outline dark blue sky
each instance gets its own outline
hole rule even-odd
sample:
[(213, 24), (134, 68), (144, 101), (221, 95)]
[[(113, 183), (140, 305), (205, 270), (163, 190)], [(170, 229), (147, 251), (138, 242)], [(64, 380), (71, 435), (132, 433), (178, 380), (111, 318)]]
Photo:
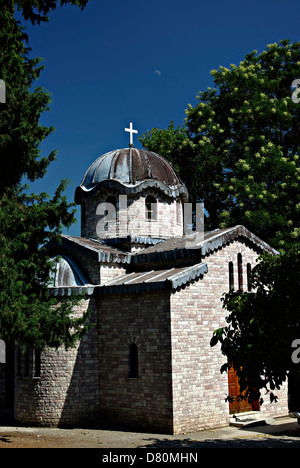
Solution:
[[(43, 115), (42, 123), (57, 129), (42, 145), (42, 154), (48, 154), (54, 149), (58, 150), (57, 161), (51, 164), (45, 178), (32, 186), (35, 192), (45, 191), (52, 195), (61, 179), (68, 178), (72, 183), (67, 190), (68, 200), (73, 201), (74, 191), (90, 164), (102, 154), (113, 149), (127, 147), (129, 142), (129, 135), (123, 131), (131, 121), (140, 134), (154, 127), (166, 128), (173, 119), (175, 125), (183, 123), (188, 103), (195, 105), (198, 92), (204, 90), (213, 83), (210, 71), (222, 65), (227, 67), (232, 63), (238, 64), (247, 54), (255, 49), (261, 52), (268, 44), (287, 38), (293, 41), (300, 41), (299, 0), (254, 0), (250, 2), (217, 0), (211, 2), (191, 0), (152, 0), (148, 2), (132, 0), (116, 0), (112, 1), (90, 0), (83, 11), (74, 6), (59, 7), (51, 14), (49, 23), (33, 26), (25, 24), (33, 57), (43, 57), (45, 67), (38, 84), (48, 90), (52, 96), (51, 110)], [(70, 229), (69, 234), (80, 235), (79, 222)], [(142, 147), (135, 135), (135, 147)]]

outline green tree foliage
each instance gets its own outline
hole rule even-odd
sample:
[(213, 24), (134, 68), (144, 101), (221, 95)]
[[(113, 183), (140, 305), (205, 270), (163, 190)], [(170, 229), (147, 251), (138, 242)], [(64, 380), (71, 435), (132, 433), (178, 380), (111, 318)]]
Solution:
[[(254, 270), (252, 292), (233, 291), (223, 296), (223, 306), (228, 313), (227, 326), (216, 330), (211, 343), (214, 347), (218, 342), (227, 360), (222, 369), (226, 370), (230, 361), (238, 374), (242, 391), (246, 392), (245, 397), (251, 399), (262, 398), (263, 389), (270, 392), (271, 398), (275, 398), (275, 393), (290, 372), (294, 373), (296, 367), (291, 358), (293, 341), (300, 338), (299, 315), (299, 302), (300, 254), (299, 250), (300, 218), (300, 164), (299, 160), (300, 142), (299, 124), (300, 120), (299, 91), (292, 89), (292, 84), (300, 75), (300, 43), (283, 40), (276, 44), (269, 44), (264, 52), (250, 52), (239, 65), (231, 65), (229, 69), (222, 66), (211, 72), (214, 79), (214, 87), (198, 94), (196, 106), (189, 105), (186, 111), (186, 119), (181, 128), (170, 127), (166, 130), (154, 129), (141, 137), (141, 141), (147, 148), (159, 152), (175, 164), (188, 188), (192, 187), (191, 195), (192, 201), (202, 201), (208, 213), (205, 222), (206, 229), (242, 224), (282, 253), (278, 256), (264, 255)], [(174, 135), (168, 148), (167, 141), (170, 131)], [(183, 137), (176, 141), (176, 135)], [(178, 147), (172, 147), (178, 142)]]
[(270, 394), (271, 401), (276, 400), (276, 392), (290, 373), (299, 373), (299, 364), (292, 359), (294, 340), (300, 340), (300, 303), (299, 299), (300, 283), (300, 245), (294, 245), (289, 251), (281, 255), (266, 254), (262, 256), (260, 263), (254, 268), (251, 282), (252, 292), (231, 291), (223, 296), (224, 306), (229, 313), (226, 319), (227, 325), (215, 331), (211, 343), (212, 347), (219, 343), (222, 351), (226, 358), (226, 363), (222, 366), (222, 371), (226, 370), (230, 362), (238, 373), (241, 390), (245, 398), (263, 400), (266, 393)]
[[(66, 181), (62, 181), (52, 199), (45, 193), (28, 195), (26, 187), (21, 185), (23, 177), (33, 181), (44, 176), (50, 163), (55, 159), (55, 151), (47, 157), (41, 155), (40, 144), (54, 130), (40, 125), (39, 120), (42, 113), (48, 109), (50, 101), (49, 93), (40, 87), (34, 87), (42, 69), (39, 60), (30, 58), (30, 50), (27, 37), (22, 26), (14, 17), (15, 5), (34, 23), (47, 20), (46, 14), (56, 6), (57, 1), (8, 1), (0, 0), (1, 10), (0, 45), (0, 63), (1, 77), (6, 83), (6, 104), (0, 104), (0, 155), (1, 159), (0, 182), (0, 337), (8, 343), (18, 342), (22, 347), (29, 346), (42, 349), (46, 346), (73, 346), (76, 341), (87, 329), (88, 313), (77, 319), (72, 313), (73, 307), (81, 300), (82, 296), (70, 297), (61, 304), (49, 296), (47, 286), (53, 266), (45, 245), (52, 239), (59, 243), (63, 226), (69, 227), (74, 220), (74, 205), (67, 202), (64, 192)], [(71, 3), (84, 6), (87, 1), (76, 1)]]
[(139, 139), (142, 143), (148, 150), (153, 151), (163, 156), (169, 160), (172, 164), (175, 170), (180, 172), (183, 177), (182, 173), (184, 166), (182, 165), (181, 148), (184, 142), (187, 138), (187, 134), (186, 129), (179, 126), (176, 128), (174, 128), (174, 122), (171, 122), (167, 129), (160, 129), (156, 127), (142, 135)]
[(42, 22), (48, 21), (48, 15), (51, 11), (56, 9), (57, 4), (63, 5), (66, 4), (70, 4), (79, 6), (82, 10), (86, 5), (89, 0), (60, 0), (60, 2), (57, 0), (11, 0), (17, 7), (19, 11), (21, 10), (23, 15), (26, 20), (30, 20), (34, 24), (39, 24)]
[[(291, 43), (286, 39), (277, 44), (271, 44), (260, 55), (256, 51), (249, 53), (239, 65), (231, 65), (229, 69), (222, 66), (212, 72), (215, 86), (199, 93), (197, 97), (198, 103), (194, 106), (189, 105), (186, 111), (186, 120), (181, 130), (175, 132), (187, 135), (176, 149), (177, 153), (174, 157), (181, 172), (186, 164), (191, 168), (188, 178), (182, 177), (188, 187), (192, 187), (192, 201), (202, 201), (209, 215), (206, 219), (206, 229), (242, 224), (276, 248), (284, 250), (299, 239), (300, 228), (299, 224), (300, 196), (299, 186), (300, 174), (299, 154), (300, 144), (299, 124), (300, 120), (300, 104), (293, 102), (291, 85), (300, 72), (300, 43)], [(153, 142), (152, 148), (148, 139), (142, 137), (140, 141), (153, 150), (160, 148), (157, 140), (158, 130), (152, 132)], [(163, 155), (173, 160), (173, 148), (171, 143), (170, 151), (164, 149)], [(183, 161), (178, 163), (179, 152)]]
[(201, 201), (201, 198), (198, 194), (202, 192), (202, 178), (197, 163), (197, 156), (190, 151), (186, 151), (186, 147), (189, 142), (188, 132), (185, 126), (180, 126), (174, 127), (174, 122), (172, 121), (167, 129), (160, 129), (156, 127), (142, 135), (139, 139), (143, 146), (149, 150), (155, 152), (169, 160), (172, 165), (182, 180), (188, 186), (190, 201), (192, 202)]

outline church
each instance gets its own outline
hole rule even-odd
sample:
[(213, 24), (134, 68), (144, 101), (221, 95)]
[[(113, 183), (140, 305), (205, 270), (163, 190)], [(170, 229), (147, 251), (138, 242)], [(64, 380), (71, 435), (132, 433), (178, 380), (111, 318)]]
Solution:
[(225, 325), (226, 312), (222, 306), (221, 296), (230, 289), (249, 290), (248, 276), (263, 251), (277, 253), (272, 247), (240, 225), (225, 229), (200, 232), (190, 231), (184, 207), (188, 205), (188, 189), (178, 176), (169, 162), (158, 154), (133, 147), (132, 135), (135, 131), (130, 127), (130, 143), (128, 148), (113, 150), (101, 156), (88, 168), (75, 192), (75, 203), (81, 207), (81, 237), (63, 235), (62, 244), (48, 246), (52, 257), (57, 259), (56, 270), (48, 291), (62, 301), (71, 294), (86, 293), (85, 297), (73, 312), (79, 315), (89, 308), (93, 326), (74, 349), (48, 349), (40, 355), (33, 350), (26, 355), (15, 359), (14, 398), (14, 413), (16, 421), (22, 424), (46, 426), (97, 426), (124, 427), (129, 429), (176, 434), (229, 425), (231, 415), (245, 412), (258, 413), (264, 417), (286, 416), (288, 412), (287, 392), (285, 386), (280, 392), (279, 402), (271, 404), (267, 396), (261, 408), (235, 399), (230, 403), (226, 400), (228, 393), (233, 397), (239, 393), (237, 380), (233, 373), (219, 373), (225, 358), (218, 347), (211, 348), (210, 341), (214, 330)]

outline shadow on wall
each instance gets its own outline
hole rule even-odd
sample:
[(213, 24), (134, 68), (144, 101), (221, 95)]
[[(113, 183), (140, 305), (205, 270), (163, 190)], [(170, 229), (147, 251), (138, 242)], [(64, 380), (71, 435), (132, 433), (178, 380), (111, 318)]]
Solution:
[(82, 427), (88, 426), (93, 427), (100, 425), (99, 402), (99, 361), (97, 341), (97, 316), (95, 299), (91, 299), (90, 307), (95, 310), (92, 314), (90, 320), (94, 325), (82, 339), (78, 347), (74, 364), (70, 363), (73, 367), (73, 370), (68, 388), (66, 394), (58, 426), (71, 427), (76, 425)]

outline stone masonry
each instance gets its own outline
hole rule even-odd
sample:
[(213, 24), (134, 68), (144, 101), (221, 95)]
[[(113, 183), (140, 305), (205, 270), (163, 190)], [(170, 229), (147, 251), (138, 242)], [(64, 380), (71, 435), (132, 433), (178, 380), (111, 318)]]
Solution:
[[(225, 359), (218, 347), (211, 348), (210, 343), (214, 330), (225, 325), (226, 312), (223, 308), (221, 298), (229, 289), (229, 262), (233, 267), (234, 290), (240, 288), (242, 267), (243, 290), (247, 290), (247, 274), (255, 266), (259, 254), (266, 250), (276, 254), (274, 249), (241, 226), (207, 232), (194, 243), (184, 230), (183, 205), (186, 200), (187, 190), (165, 159), (144, 150), (118, 150), (108, 153), (91, 165), (77, 191), (77, 203), (81, 205), (82, 228), (81, 237), (64, 236), (61, 245), (48, 245), (51, 256), (65, 256), (53, 284), (48, 291), (61, 301), (71, 294), (86, 292), (87, 296), (73, 312), (79, 316), (89, 307), (93, 326), (74, 349), (46, 349), (38, 359), (34, 349), (22, 356), (15, 350), (15, 418), (19, 423), (47, 426), (78, 426), (111, 424), (127, 428), (175, 434), (225, 426), (229, 424), (228, 375), (219, 371)], [(264, 416), (284, 416), (288, 414), (287, 391), (285, 385), (279, 393), (279, 403), (269, 404), (267, 396), (260, 410)], [(107, 223), (99, 237), (99, 223), (102, 217), (97, 208), (113, 196), (117, 199), (115, 218)], [(149, 195), (155, 199), (156, 211), (154, 218), (148, 217), (146, 199)], [(4, 389), (3, 370), (0, 369), (0, 404)], [(242, 266), (238, 269), (238, 254), (242, 258)], [(122, 205), (126, 193), (126, 213)]]

